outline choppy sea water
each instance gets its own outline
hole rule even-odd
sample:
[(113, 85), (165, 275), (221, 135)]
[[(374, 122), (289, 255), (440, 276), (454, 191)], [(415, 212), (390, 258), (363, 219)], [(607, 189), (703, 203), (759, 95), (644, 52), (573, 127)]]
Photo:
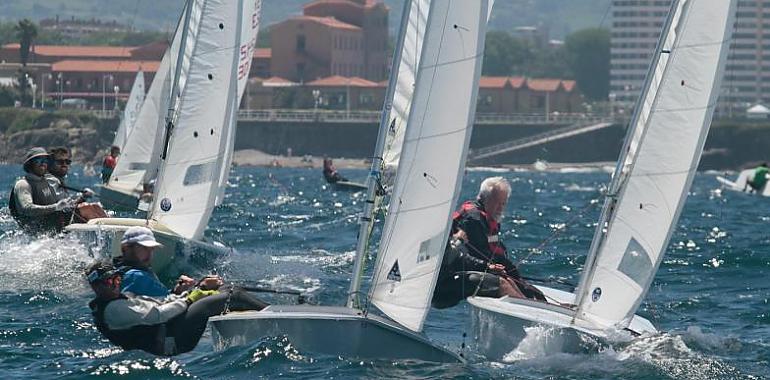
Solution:
[[(5, 203), (20, 166), (0, 166), (0, 195), (4, 201), (0, 213), (0, 366), (4, 378), (54, 379), (111, 378), (139, 379), (184, 378), (248, 379), (255, 378), (370, 378), (665, 379), (757, 379), (770, 377), (770, 232), (770, 199), (720, 191), (712, 173), (699, 173), (666, 256), (640, 314), (650, 319), (664, 333), (622, 345), (578, 354), (543, 352), (536, 343), (518, 348), (506, 362), (488, 362), (466, 350), (469, 363), (452, 365), (415, 362), (359, 361), (298, 351), (282, 337), (267, 337), (250, 345), (214, 353), (208, 332), (195, 351), (170, 359), (116, 349), (98, 335), (86, 305), (92, 294), (80, 276), (81, 269), (92, 260), (83, 244), (70, 237), (31, 239), (16, 232)], [(313, 169), (241, 168), (232, 171), (226, 202), (216, 210), (206, 235), (235, 248), (236, 252), (220, 261), (187, 269), (194, 274), (217, 272), (232, 280), (251, 281), (309, 292), (314, 302), (327, 305), (343, 304), (351, 270), (362, 194), (327, 190), (319, 172)], [(531, 277), (555, 276), (576, 283), (600, 211), (595, 203), (609, 175), (603, 172), (491, 172), (469, 171), (464, 179), (463, 198), (473, 197), (483, 177), (502, 174), (512, 182), (513, 191), (503, 226), (505, 241), (518, 260), (528, 256), (521, 269)], [(430, 312), (425, 331), (430, 338), (458, 351), (465, 342), (469, 312), (464, 302), (455, 308)], [(70, 180), (72, 185), (93, 187), (96, 177), (84, 177), (77, 167)], [(346, 171), (349, 177), (362, 179), (366, 171)], [(270, 302), (294, 302), (291, 298), (278, 298)]]

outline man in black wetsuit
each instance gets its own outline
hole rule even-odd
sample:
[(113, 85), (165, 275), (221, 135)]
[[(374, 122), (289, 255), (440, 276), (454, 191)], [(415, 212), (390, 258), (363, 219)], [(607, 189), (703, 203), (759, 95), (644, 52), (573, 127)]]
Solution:
[(162, 299), (120, 292), (122, 273), (107, 261), (97, 261), (87, 268), (85, 276), (97, 297), (89, 303), (98, 330), (114, 344), (126, 350), (139, 349), (159, 356), (173, 356), (193, 350), (204, 332), (209, 318), (228, 311), (261, 310), (269, 305), (236, 287), (219, 292), (213, 291), (196, 291), (186, 292), (181, 295), (171, 295)]

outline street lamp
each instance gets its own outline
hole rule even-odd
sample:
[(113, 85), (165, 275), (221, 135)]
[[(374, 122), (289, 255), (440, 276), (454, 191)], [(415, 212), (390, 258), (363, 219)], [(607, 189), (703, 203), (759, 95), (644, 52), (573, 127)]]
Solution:
[(29, 84), (32, 91), (32, 107), (33, 109), (36, 108), (36, 92), (37, 84), (32, 81), (30, 77), (29, 82)]
[(617, 95), (616, 93), (612, 92), (608, 94), (608, 98), (610, 107), (610, 118), (614, 120), (615, 108), (615, 103)]
[(118, 109), (118, 94), (120, 89), (118, 85), (115, 85), (113, 89), (114, 91), (114, 109), (117, 113)]
[(319, 105), (320, 97), (320, 90), (316, 89), (315, 89), (313, 90), (312, 91), (312, 95), (314, 99), (314, 112), (318, 112), (317, 111)]
[(45, 85), (47, 81), (52, 80), (53, 76), (49, 73), (41, 75), (41, 109), (45, 109), (45, 102), (46, 98), (45, 91)]
[(108, 74), (104, 74), (106, 75), (102, 75), (102, 113), (104, 114), (106, 110), (106, 98), (105, 94), (106, 90), (106, 82), (108, 78), (112, 81), (112, 75)]
[(59, 108), (63, 108), (62, 107), (63, 98), (62, 100), (63, 87), (63, 82), (64, 82), (63, 78), (63, 74), (61, 73), (62, 72), (58, 73), (57, 78), (58, 78), (56, 82), (59, 88)]

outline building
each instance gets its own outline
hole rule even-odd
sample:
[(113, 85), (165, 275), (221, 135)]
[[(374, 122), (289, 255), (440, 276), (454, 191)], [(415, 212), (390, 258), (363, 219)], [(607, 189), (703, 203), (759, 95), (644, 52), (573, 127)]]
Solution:
[(58, 15), (54, 18), (42, 19), (39, 23), (41, 29), (45, 31), (56, 32), (64, 36), (72, 38), (80, 38), (94, 33), (117, 32), (128, 32), (132, 30), (129, 26), (117, 23), (117, 21), (106, 21), (98, 20), (93, 18), (89, 20), (85, 19), (78, 19), (73, 16), (69, 19), (60, 19)]
[[(671, 5), (671, 0), (613, 0), (612, 4), (610, 93), (622, 105), (628, 107), (633, 105), (641, 91), (654, 49)], [(770, 0), (739, 0), (735, 26), (717, 111), (723, 114), (731, 115), (735, 111), (744, 110), (751, 104), (761, 103), (770, 104), (770, 84), (767, 80), (770, 76), (770, 56), (764, 52), (770, 48), (770, 34), (764, 34), (766, 19), (770, 19)]]
[(270, 30), (272, 53), (270, 70), (272, 75), (303, 83), (331, 76), (358, 77), (377, 82), (384, 80), (387, 76), (388, 15), (390, 10), (384, 3), (371, 0), (317, 0), (303, 6), (303, 14), (273, 25)]

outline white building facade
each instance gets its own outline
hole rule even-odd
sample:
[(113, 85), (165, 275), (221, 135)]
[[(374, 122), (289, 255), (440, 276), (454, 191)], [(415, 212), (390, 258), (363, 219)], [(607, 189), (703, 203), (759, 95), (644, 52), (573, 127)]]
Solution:
[[(718, 113), (723, 116), (730, 116), (741, 113), (754, 104), (770, 104), (770, 0), (739, 0), (733, 39), (720, 95)], [(620, 106), (631, 107), (641, 91), (652, 55), (672, 2), (671, 0), (611, 0), (611, 48), (610, 95)]]

